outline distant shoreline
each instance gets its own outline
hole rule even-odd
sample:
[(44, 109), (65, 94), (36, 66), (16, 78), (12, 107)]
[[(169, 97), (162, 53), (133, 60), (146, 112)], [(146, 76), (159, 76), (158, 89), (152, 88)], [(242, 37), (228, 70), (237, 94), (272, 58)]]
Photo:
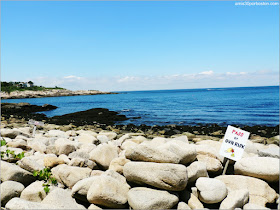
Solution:
[(86, 90), (88, 91), (82, 90), (74, 91), (63, 89), (53, 89), (49, 90), (35, 91), (30, 90), (20, 91), (14, 91), (10, 93), (4, 92), (1, 91), (1, 99), (15, 99), (34, 98), (52, 97), (71, 96), (88, 95), (92, 95), (111, 94), (117, 94), (119, 93), (108, 92), (104, 92), (96, 90)]

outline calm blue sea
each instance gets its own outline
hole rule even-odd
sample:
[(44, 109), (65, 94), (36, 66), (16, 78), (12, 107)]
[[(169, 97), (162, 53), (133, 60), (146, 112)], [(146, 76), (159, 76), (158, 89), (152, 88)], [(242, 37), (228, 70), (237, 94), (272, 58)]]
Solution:
[(121, 124), (132, 123), (138, 125), (142, 124), (151, 125), (164, 125), (168, 124), (189, 125), (215, 123), (222, 125), (232, 124), (243, 125), (263, 125), (274, 126), (279, 124), (279, 86), (271, 86), (267, 87), (251, 87), (229, 88), (193, 89), (167, 90), (147, 91), (138, 91), (120, 92), (120, 94), (112, 95), (76, 96), (43, 98), (21, 99), (16, 99), (2, 100), (2, 102), (9, 102), (13, 103), (26, 102), (37, 105), (50, 104), (57, 106), (56, 110), (44, 112), (48, 117), (81, 111), (93, 108), (107, 108), (111, 110), (120, 112), (130, 118), (137, 117), (142, 117), (139, 119), (131, 119)]

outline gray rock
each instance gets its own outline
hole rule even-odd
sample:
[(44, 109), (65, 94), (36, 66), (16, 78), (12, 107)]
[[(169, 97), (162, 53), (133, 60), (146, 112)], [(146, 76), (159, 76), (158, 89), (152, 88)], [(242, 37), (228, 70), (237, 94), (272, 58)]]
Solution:
[(241, 208), (248, 202), (249, 198), (249, 191), (246, 189), (241, 189), (243, 190), (239, 190), (231, 191), (228, 193), (228, 195), (222, 202), (219, 209), (229, 209), (233, 210), (237, 208)]
[(21, 193), (24, 189), (24, 185), (18, 182), (12, 181), (6, 181), (0, 184), (1, 188), (0, 193), (1, 191), (1, 206), (5, 206), (8, 201), (15, 197), (19, 197)]
[(199, 191), (199, 198), (202, 202), (210, 204), (217, 203), (221, 201), (226, 197), (228, 192), (227, 191), (226, 185), (221, 181), (216, 179), (210, 178), (209, 178), (202, 177), (198, 178), (195, 185)]
[(41, 209), (60, 209), (54, 204), (44, 204), (36, 202), (28, 201), (23, 199), (17, 198), (13, 198), (6, 204), (5, 208), (8, 210), (20, 210)]
[(175, 206), (178, 202), (179, 201), (178, 197), (166, 191), (162, 190), (157, 190), (144, 187), (135, 187), (137, 188), (132, 188), (128, 193), (128, 202), (130, 206), (134, 209), (170, 209)]
[(241, 175), (245, 175), (262, 179), (269, 182), (275, 182), (279, 181), (279, 165), (280, 161), (278, 158), (264, 157), (251, 157), (247, 158), (242, 158), (241, 160), (237, 161), (235, 165), (234, 166), (234, 173), (237, 174)]
[(127, 183), (125, 178), (116, 172), (111, 170), (109, 170), (99, 176), (96, 176), (95, 179), (92, 179), (91, 185), (89, 189), (87, 194), (87, 198), (90, 203), (96, 204), (104, 206), (111, 208), (124, 208), (126, 203), (127, 203), (127, 194), (130, 188), (130, 187)]
[(68, 155), (68, 157), (72, 159), (75, 158), (82, 158), (86, 160), (89, 159), (90, 156), (88, 155), (90, 154), (85, 151), (81, 151), (77, 150), (78, 151), (73, 152)]
[(57, 180), (59, 182), (65, 185), (70, 188), (72, 188), (78, 181), (83, 179), (89, 177), (92, 170), (88, 168), (82, 168), (74, 166), (70, 166), (63, 164), (55, 167), (51, 170), (53, 175)]
[(72, 197), (71, 194), (71, 192), (63, 189), (57, 188), (56, 188), (47, 195), (41, 203), (41, 204), (52, 205), (50, 204), (55, 204), (60, 209), (86, 209), (85, 207), (77, 203), (76, 202)]
[(16, 165), (10, 163), (4, 162), (6, 161), (1, 161), (1, 180), (4, 181), (9, 181), (7, 180), (19, 182), (26, 186), (35, 181), (36, 180), (31, 173), (23, 169)]
[(186, 187), (188, 179), (187, 173), (187, 169), (184, 165), (178, 164), (163, 163), (141, 162), (130, 162), (125, 165), (123, 171), (124, 175), (128, 181), (130, 181), (141, 184), (146, 184), (162, 189), (170, 190), (175, 191), (181, 191)]

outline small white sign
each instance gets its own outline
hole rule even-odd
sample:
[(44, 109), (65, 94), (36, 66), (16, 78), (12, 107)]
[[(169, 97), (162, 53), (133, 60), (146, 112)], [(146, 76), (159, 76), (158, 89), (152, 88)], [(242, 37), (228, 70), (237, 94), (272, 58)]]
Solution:
[(229, 125), (226, 131), (220, 151), (220, 155), (232, 160), (237, 161), (241, 159), (245, 148), (245, 146), (250, 134), (249, 132), (239, 129)]
[(44, 122), (37, 121), (33, 120), (29, 120), (29, 122), (27, 122), (31, 125), (39, 126), (37, 125), (42, 126), (44, 125)]

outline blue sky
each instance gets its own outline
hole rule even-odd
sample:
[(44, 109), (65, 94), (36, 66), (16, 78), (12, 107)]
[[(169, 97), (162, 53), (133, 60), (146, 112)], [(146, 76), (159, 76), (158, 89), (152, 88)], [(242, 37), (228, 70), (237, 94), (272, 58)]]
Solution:
[(15, 1), (1, 1), (1, 81), (34, 81), (36, 85), (53, 86), (60, 86), (70, 89), (96, 89), (108, 91), (132, 90), (168, 89), (260, 86), (279, 85), (279, 6), (235, 6), (235, 1), (179, 1), (175, 2), (161, 1), (130, 1), (114, 2), (86, 1), (82, 2), (68, 1), (47, 1), (43, 2), (29, 1), (25, 2)]

